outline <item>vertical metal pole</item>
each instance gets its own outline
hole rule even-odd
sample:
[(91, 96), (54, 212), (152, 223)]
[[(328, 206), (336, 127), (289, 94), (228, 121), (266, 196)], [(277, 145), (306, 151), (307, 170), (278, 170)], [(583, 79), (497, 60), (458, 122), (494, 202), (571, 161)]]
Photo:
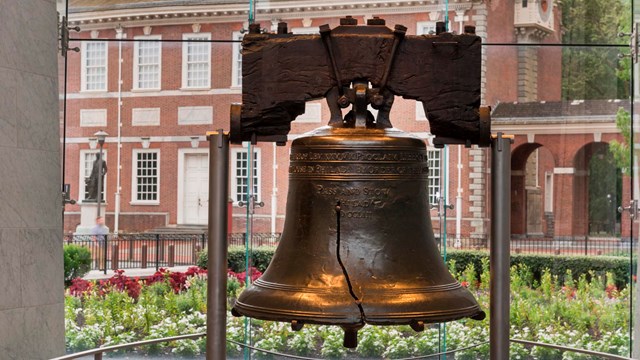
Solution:
[(225, 359), (226, 353), (226, 310), (227, 300), (226, 296), (227, 244), (227, 215), (229, 153), (229, 136), (220, 129), (215, 133), (211, 133), (208, 137), (210, 144), (209, 183), (208, 243), (207, 329), (206, 360), (218, 360)]
[(511, 156), (511, 139), (503, 137), (503, 133), (499, 133), (493, 139), (492, 143), (491, 188), (491, 227), (490, 262), (490, 360), (497, 360), (509, 359), (509, 353), (510, 279), (509, 275), (510, 257), (510, 234)]
[(103, 171), (102, 166), (103, 148), (103, 144), (101, 142), (99, 145), (99, 157), (97, 186), (98, 187), (97, 196), (97, 213), (96, 217), (100, 217), (101, 215), (102, 190), (103, 185), (102, 184), (103, 173), (101, 172)]

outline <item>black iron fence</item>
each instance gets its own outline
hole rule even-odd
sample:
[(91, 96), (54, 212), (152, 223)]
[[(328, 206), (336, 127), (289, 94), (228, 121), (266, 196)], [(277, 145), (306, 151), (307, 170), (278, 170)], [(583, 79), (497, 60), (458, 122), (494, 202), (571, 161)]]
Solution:
[[(138, 233), (134, 234), (80, 235), (65, 235), (64, 243), (81, 245), (88, 248), (92, 255), (92, 270), (100, 270), (106, 273), (107, 270), (141, 268), (154, 268), (195, 265), (199, 254), (205, 247), (207, 243), (207, 233), (193, 234), (149, 233)], [(255, 233), (252, 237), (251, 246), (276, 246), (280, 237), (280, 233)], [(243, 233), (234, 233), (229, 235), (228, 241), (230, 246), (244, 246), (248, 237)]]
[[(91, 252), (93, 261), (92, 269), (106, 272), (107, 270), (141, 268), (153, 268), (195, 265), (200, 252), (204, 249), (207, 243), (207, 234), (135, 233), (137, 234), (79, 235), (66, 235), (64, 241), (69, 244), (75, 244), (87, 247)], [(543, 238), (511, 239), (511, 254), (525, 253), (559, 255), (589, 255), (628, 256), (632, 249), (629, 239), (609, 238), (589, 238), (577, 240), (558, 240)], [(448, 249), (474, 250), (489, 251), (489, 240), (485, 238), (456, 238), (454, 234), (446, 237)], [(250, 242), (253, 247), (266, 246), (277, 246), (281, 233), (254, 233)], [(247, 239), (246, 233), (231, 233), (228, 239), (229, 246), (245, 246)], [(442, 242), (439, 238), (435, 238), (441, 248)], [(637, 248), (637, 242), (633, 242), (633, 249)]]
[[(580, 239), (571, 239), (561, 240), (549, 238), (512, 238), (510, 244), (511, 254), (537, 254), (560, 255), (619, 256), (629, 256), (633, 246), (634, 251), (638, 247), (637, 238), (632, 245), (630, 239), (612, 238), (587, 238)], [(490, 246), (490, 240), (483, 238), (458, 238), (454, 235), (448, 235), (446, 241), (448, 249), (455, 249), (488, 251)], [(442, 246), (442, 240), (436, 239), (440, 246)]]

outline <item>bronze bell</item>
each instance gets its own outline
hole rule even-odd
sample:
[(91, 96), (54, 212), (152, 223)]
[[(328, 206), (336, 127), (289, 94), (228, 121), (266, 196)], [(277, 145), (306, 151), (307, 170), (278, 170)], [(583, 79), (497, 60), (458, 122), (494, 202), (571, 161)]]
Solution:
[(322, 127), (293, 141), (290, 155), (289, 186), (285, 222), (281, 240), (269, 267), (262, 276), (240, 295), (233, 309), (234, 315), (243, 315), (260, 319), (291, 322), (294, 329), (300, 329), (304, 323), (341, 325), (345, 331), (345, 347), (356, 347), (358, 330), (366, 324), (379, 325), (409, 324), (416, 331), (424, 330), (424, 324), (456, 320), (467, 317), (480, 320), (486, 316), (470, 292), (459, 284), (448, 271), (437, 248), (429, 216), (427, 155), (425, 143), (420, 139), (395, 129)]

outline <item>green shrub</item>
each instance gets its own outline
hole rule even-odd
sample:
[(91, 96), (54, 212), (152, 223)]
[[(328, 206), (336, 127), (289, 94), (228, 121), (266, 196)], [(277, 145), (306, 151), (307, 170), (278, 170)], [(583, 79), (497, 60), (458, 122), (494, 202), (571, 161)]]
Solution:
[[(601, 256), (596, 257), (582, 256), (531, 254), (511, 254), (511, 266), (518, 265), (524, 265), (531, 273), (535, 282), (539, 284), (544, 269), (549, 269), (550, 275), (564, 279), (569, 269), (575, 281), (582, 275), (586, 275), (589, 280), (592, 275), (603, 276), (607, 273), (611, 273), (613, 281), (620, 288), (624, 287), (629, 282), (629, 270), (630, 266), (628, 258), (621, 257)], [(481, 251), (451, 250), (447, 252), (448, 260), (457, 273), (463, 273), (470, 263), (473, 264), (479, 281), (482, 276), (483, 262), (489, 257), (489, 253)]]
[(64, 260), (64, 277), (65, 285), (70, 286), (72, 279), (84, 276), (90, 269), (92, 260), (90, 251), (85, 247), (71, 244), (67, 244), (63, 246)]
[[(256, 267), (259, 271), (264, 272), (269, 264), (275, 251), (275, 247), (258, 247), (253, 249), (252, 250), (252, 266)], [(245, 248), (240, 246), (231, 246), (228, 250), (227, 260), (228, 262), (228, 268), (233, 270), (235, 272), (241, 272), (245, 271), (246, 264), (245, 263)], [(208, 259), (207, 252), (207, 247), (198, 254), (196, 265), (202, 268), (207, 268), (207, 263)]]

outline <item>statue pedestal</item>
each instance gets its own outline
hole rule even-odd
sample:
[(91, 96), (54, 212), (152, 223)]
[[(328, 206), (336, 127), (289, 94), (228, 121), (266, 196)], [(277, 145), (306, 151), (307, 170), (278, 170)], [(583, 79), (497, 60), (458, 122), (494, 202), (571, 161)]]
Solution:
[[(97, 209), (98, 204), (95, 202), (80, 202), (81, 215), (80, 224), (76, 228), (74, 235), (86, 235), (91, 234), (92, 228), (96, 225)], [(101, 215), (104, 216), (105, 204), (103, 202), (101, 210)]]

